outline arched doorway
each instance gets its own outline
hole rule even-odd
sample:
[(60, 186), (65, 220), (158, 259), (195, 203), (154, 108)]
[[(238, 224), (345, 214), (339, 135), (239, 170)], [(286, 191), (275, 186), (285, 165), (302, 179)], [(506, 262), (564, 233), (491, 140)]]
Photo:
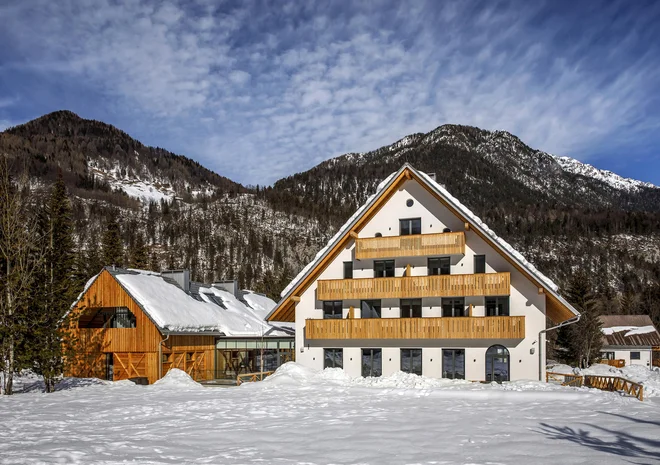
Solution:
[(498, 345), (490, 346), (486, 353), (486, 381), (488, 382), (495, 381), (499, 383), (510, 380), (510, 368), (509, 351), (504, 346)]

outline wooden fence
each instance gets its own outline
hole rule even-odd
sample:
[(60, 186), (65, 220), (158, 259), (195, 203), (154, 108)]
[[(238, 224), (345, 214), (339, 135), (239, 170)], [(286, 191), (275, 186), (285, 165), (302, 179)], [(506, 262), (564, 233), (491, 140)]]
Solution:
[(614, 376), (592, 375), (580, 375), (546, 372), (546, 382), (559, 382), (563, 385), (568, 386), (580, 387), (583, 386), (613, 392), (621, 392), (637, 398), (638, 400), (643, 401), (643, 385), (638, 383), (633, 382), (624, 378)]
[(615, 359), (611, 360), (603, 359), (600, 363), (609, 365), (610, 366), (618, 368), (623, 368), (625, 365), (625, 360), (623, 359)]
[(265, 372), (262, 372), (242, 374), (237, 376), (237, 385), (240, 385), (245, 382), (254, 382), (261, 381), (265, 378), (273, 373), (273, 371), (269, 371)]

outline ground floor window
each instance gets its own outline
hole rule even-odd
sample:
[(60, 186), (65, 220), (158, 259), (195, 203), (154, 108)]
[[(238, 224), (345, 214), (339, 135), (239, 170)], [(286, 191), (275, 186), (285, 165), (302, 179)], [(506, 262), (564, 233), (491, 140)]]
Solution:
[(499, 383), (501, 382), (510, 380), (510, 374), (509, 351), (504, 346), (498, 345), (489, 347), (486, 353), (486, 381), (488, 382), (495, 381)]
[(343, 349), (339, 348), (340, 349), (324, 349), (324, 368), (343, 368)]
[(465, 379), (465, 349), (443, 349), (442, 372), (442, 377), (450, 379)]
[(418, 375), (422, 376), (422, 349), (401, 349), (401, 371)]
[(615, 360), (615, 353), (612, 351), (607, 351), (605, 352), (601, 352), (601, 358), (604, 360)]
[(362, 349), (362, 377), (378, 377), (382, 375), (382, 349)]
[(640, 360), (641, 358), (641, 353), (638, 351), (631, 351), (630, 354), (630, 359), (633, 360)]

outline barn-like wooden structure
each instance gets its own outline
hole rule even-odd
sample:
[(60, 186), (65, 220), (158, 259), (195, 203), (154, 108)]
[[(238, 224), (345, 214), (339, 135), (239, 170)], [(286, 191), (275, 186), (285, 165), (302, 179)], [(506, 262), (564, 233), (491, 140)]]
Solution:
[(106, 267), (88, 283), (64, 323), (66, 329), (64, 341), (66, 375), (117, 380), (130, 379), (142, 383), (153, 383), (173, 368), (182, 369), (199, 381), (218, 379), (235, 379), (236, 375), (263, 370), (271, 370), (294, 357), (292, 325), (275, 325), (265, 322), (265, 317), (276, 303), (262, 295), (238, 289), (234, 280), (206, 285), (190, 281), (188, 270), (167, 271), (162, 273)]

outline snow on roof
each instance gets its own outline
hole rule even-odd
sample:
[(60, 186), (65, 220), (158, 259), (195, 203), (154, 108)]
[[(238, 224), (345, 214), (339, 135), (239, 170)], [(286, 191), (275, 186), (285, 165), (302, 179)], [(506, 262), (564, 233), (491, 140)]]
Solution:
[[(263, 317), (263, 308), (256, 309), (241, 301), (229, 292), (210, 286), (200, 285), (197, 296), (199, 300), (170, 281), (164, 279), (160, 274), (148, 271), (130, 269), (110, 272), (160, 328), (170, 332), (220, 332), (227, 336), (250, 336), (254, 337), (269, 336), (285, 336), (290, 334), (266, 322)], [(268, 305), (267, 300), (274, 306), (274, 302), (264, 296), (260, 296), (261, 305)]]
[(603, 334), (607, 335), (611, 335), (615, 333), (621, 332), (625, 332), (624, 337), (628, 337), (636, 335), (643, 334), (651, 333), (656, 331), (654, 326), (645, 326), (641, 327), (631, 326), (616, 326), (614, 327), (602, 328), (601, 330)]
[(552, 291), (557, 292), (558, 287), (553, 281), (538, 270), (507, 242), (498, 236), (469, 209), (454, 197), (443, 187), (425, 173), (417, 171), (407, 163), (398, 171), (393, 173), (380, 183), (375, 192), (349, 219), (330, 240), (326, 246), (320, 250), (313, 260), (305, 266), (301, 272), (297, 275), (281, 293), (281, 297), (285, 297), (317, 264), (332, 247), (348, 230), (386, 188), (395, 177), (406, 167), (417, 174), (442, 197), (468, 219), (472, 224), (476, 226), (486, 234), (532, 275)]

